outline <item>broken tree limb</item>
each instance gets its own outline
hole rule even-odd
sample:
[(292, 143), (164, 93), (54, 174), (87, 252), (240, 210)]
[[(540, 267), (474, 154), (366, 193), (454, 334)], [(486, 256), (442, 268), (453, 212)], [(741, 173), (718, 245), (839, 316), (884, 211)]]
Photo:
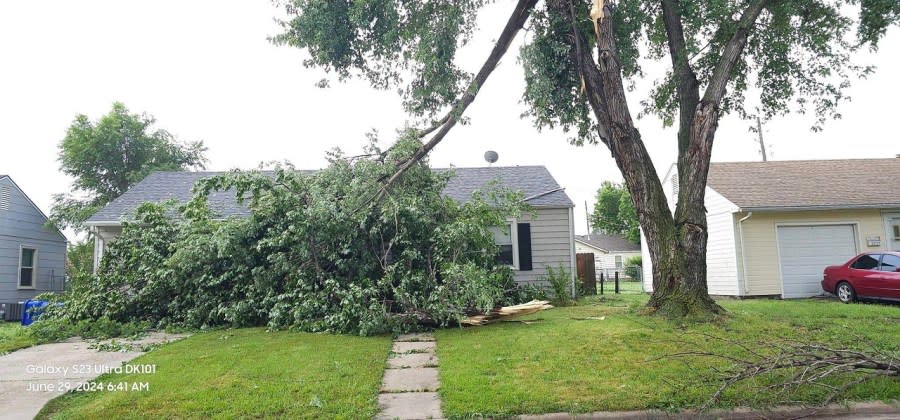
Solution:
[(650, 360), (669, 359), (679, 359), (689, 357), (708, 357), (720, 359), (729, 364), (723, 368), (712, 368), (720, 381), (715, 391), (699, 410), (704, 411), (720, 400), (726, 390), (742, 382), (753, 382), (755, 378), (767, 377), (775, 380), (767, 385), (763, 379), (760, 390), (777, 390), (783, 395), (788, 395), (800, 387), (826, 389), (825, 399), (818, 405), (825, 406), (842, 397), (852, 387), (879, 377), (900, 378), (900, 354), (894, 349), (881, 349), (871, 346), (866, 350), (842, 348), (820, 343), (788, 341), (760, 342), (738, 341), (707, 334), (700, 334), (705, 343), (692, 343), (698, 347), (707, 347), (710, 340), (732, 345), (737, 352), (729, 353), (703, 350), (675, 353)]
[(458, 102), (452, 108), (445, 117), (432, 127), (419, 133), (420, 137), (437, 130), (433, 137), (403, 162), (399, 164), (396, 171), (385, 183), (372, 202), (377, 203), (383, 199), (391, 185), (411, 167), (423, 158), (438, 144), (442, 141), (447, 134), (458, 122), (467, 108), (474, 100), (476, 96), (509, 48), (514, 39), (527, 20), (538, 0), (519, 0), (515, 8), (489, 56)]
[(460, 321), (460, 324), (464, 326), (479, 326), (498, 321), (507, 321), (513, 318), (526, 315), (553, 308), (548, 301), (533, 300), (523, 304), (497, 308), (485, 314), (477, 315), (466, 318)]

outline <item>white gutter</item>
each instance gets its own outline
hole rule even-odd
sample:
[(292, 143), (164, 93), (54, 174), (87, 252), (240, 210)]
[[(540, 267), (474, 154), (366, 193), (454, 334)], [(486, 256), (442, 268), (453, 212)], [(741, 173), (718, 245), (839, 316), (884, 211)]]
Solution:
[(740, 296), (741, 294), (743, 296), (748, 294), (749, 290), (748, 286), (747, 271), (746, 257), (744, 243), (743, 222), (749, 219), (754, 214), (751, 210), (746, 216), (739, 220), (740, 252), (741, 250), (742, 276)]

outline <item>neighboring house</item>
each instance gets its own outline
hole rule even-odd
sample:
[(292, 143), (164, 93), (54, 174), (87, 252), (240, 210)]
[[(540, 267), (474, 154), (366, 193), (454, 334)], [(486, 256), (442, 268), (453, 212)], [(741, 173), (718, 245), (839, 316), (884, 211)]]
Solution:
[(0, 303), (6, 315), (6, 319), (19, 319), (21, 308), (18, 304), (42, 292), (62, 290), (64, 286), (67, 239), (55, 229), (47, 229), (44, 224), (49, 220), (8, 175), (0, 175)]
[(641, 248), (640, 244), (636, 244), (629, 241), (624, 237), (619, 235), (612, 235), (597, 233), (593, 233), (589, 235), (579, 235), (575, 236), (575, 243), (576, 253), (593, 253), (595, 262), (595, 272), (598, 277), (602, 271), (607, 277), (615, 272), (619, 272), (621, 276), (624, 272), (624, 268), (629, 258), (641, 256)]
[[(900, 176), (900, 158), (888, 159), (866, 159), (721, 163), (711, 163), (705, 197), (709, 238), (707, 251), (708, 287), (710, 295), (747, 296), (777, 296), (783, 298), (800, 298), (823, 294), (820, 284), (825, 266), (841, 264), (862, 251), (900, 250), (900, 194), (896, 188)], [(673, 209), (672, 197), (677, 195), (677, 171), (673, 165), (662, 182)], [(643, 246), (645, 289), (652, 290), (652, 270), (648, 249)]]
[[(487, 187), (490, 182), (497, 181), (504, 186), (522, 193), (525, 201), (535, 209), (534, 217), (510, 221), (508, 226), (497, 229), (497, 241), (501, 248), (500, 257), (513, 267), (516, 281), (520, 283), (529, 283), (539, 281), (545, 276), (547, 266), (567, 268), (574, 282), (575, 264), (573, 210), (574, 204), (544, 166), (516, 166), (515, 167), (453, 168), (455, 172), (444, 191), (444, 195), (461, 202), (469, 200), (474, 191)], [(85, 223), (95, 234), (95, 269), (103, 255), (105, 246), (121, 233), (122, 221), (132, 216), (136, 207), (145, 202), (159, 202), (172, 199), (179, 202), (185, 202), (191, 198), (191, 188), (199, 179), (221, 174), (217, 172), (155, 172), (148, 176), (94, 215)], [(211, 211), (222, 218), (247, 216), (248, 210), (235, 202), (235, 193), (231, 191), (210, 194), (209, 202)], [(448, 169), (435, 169), (442, 172)]]

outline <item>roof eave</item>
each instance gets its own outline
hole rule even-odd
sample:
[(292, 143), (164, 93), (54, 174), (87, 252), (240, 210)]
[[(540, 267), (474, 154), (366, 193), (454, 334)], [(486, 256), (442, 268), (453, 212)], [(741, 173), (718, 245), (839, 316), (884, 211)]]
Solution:
[(805, 211), (828, 210), (857, 209), (875, 209), (900, 208), (900, 203), (883, 203), (879, 204), (845, 204), (825, 205), (803, 206), (740, 206), (738, 209), (739, 212), (755, 211), (761, 212), (770, 211)]
[(580, 239), (576, 237), (575, 241), (580, 243), (584, 245), (604, 252), (609, 253), (610, 251), (606, 249), (595, 245)]

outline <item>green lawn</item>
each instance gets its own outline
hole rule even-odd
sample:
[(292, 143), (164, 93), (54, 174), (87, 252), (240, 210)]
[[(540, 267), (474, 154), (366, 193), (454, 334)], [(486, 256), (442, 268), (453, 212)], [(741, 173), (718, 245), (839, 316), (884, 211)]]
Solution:
[(118, 383), (149, 382), (149, 391), (69, 393), (51, 401), (37, 417), (59, 419), (134, 418), (371, 418), (377, 411), (377, 395), (391, 343), (390, 337), (372, 337), (368, 338), (291, 332), (267, 332), (261, 328), (205, 332), (162, 347), (135, 360), (131, 364), (156, 364), (156, 374), (111, 374), (100, 377), (97, 381)]
[(6, 322), (0, 321), (0, 355), (8, 353), (15, 350), (32, 346), (37, 342), (31, 335), (27, 334), (25, 327), (22, 327), (20, 323), (16, 322)]
[[(896, 350), (900, 339), (900, 307), (884, 305), (844, 305), (834, 301), (812, 300), (763, 300), (723, 301), (731, 316), (722, 323), (688, 326), (636, 314), (647, 298), (641, 295), (608, 295), (586, 299), (578, 306), (552, 309), (527, 317), (544, 319), (531, 324), (503, 323), (477, 328), (441, 330), (436, 333), (444, 414), (455, 418), (482, 415), (501, 416), (526, 413), (577, 412), (655, 408), (668, 409), (694, 408), (703, 404), (715, 389), (710, 367), (725, 367), (723, 361), (700, 357), (676, 359), (657, 357), (684, 351), (707, 350), (729, 354), (739, 354), (735, 346), (701, 335), (707, 334), (730, 339), (765, 341), (784, 339), (811, 339), (841, 347), (859, 347), (868, 342), (883, 349)], [(744, 384), (727, 393), (719, 406), (726, 407), (740, 405), (763, 406), (787, 400), (820, 402), (823, 394), (822, 389), (808, 390), (789, 395), (771, 391), (757, 394), (758, 385)], [(895, 400), (900, 398), (900, 381), (881, 380), (852, 388), (847, 397), (852, 400)], [(606, 317), (602, 320), (573, 320), (587, 317)]]

